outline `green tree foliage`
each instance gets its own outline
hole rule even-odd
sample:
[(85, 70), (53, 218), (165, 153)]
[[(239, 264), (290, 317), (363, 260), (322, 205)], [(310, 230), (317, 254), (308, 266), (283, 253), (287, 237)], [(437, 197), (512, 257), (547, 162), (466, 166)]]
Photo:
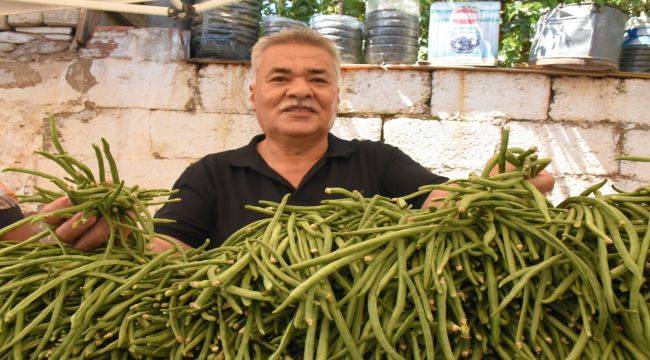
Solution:
[[(502, 0), (499, 61), (502, 66), (513, 66), (527, 61), (532, 39), (537, 21), (542, 13), (557, 6), (562, 3), (581, 3), (586, 1), (574, 0), (561, 1), (553, 0), (530, 1), (510, 0)], [(283, 16), (306, 21), (314, 14), (337, 14), (336, 1), (332, 0), (265, 0), (264, 14)], [(617, 6), (632, 16), (645, 12), (650, 13), (650, 0), (596, 0), (595, 3)], [(420, 0), (421, 9), (420, 26), (420, 48), (421, 58), (425, 57), (428, 41), (429, 11), (432, 0)], [(365, 8), (364, 0), (344, 0), (344, 14), (356, 17), (363, 20)]]

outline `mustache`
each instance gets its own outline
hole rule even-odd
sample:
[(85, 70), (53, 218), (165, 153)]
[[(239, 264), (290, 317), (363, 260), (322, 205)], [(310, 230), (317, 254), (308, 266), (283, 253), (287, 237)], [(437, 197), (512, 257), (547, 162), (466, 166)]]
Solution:
[(309, 99), (304, 99), (300, 100), (292, 100), (292, 101), (285, 104), (282, 104), (280, 108), (281, 111), (289, 111), (293, 110), (297, 108), (305, 108), (313, 112), (317, 112), (316, 107), (313, 101)]

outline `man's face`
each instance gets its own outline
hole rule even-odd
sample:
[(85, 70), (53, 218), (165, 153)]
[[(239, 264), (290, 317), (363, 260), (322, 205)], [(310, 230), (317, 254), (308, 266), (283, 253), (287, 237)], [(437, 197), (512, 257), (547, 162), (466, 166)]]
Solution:
[(326, 50), (311, 45), (295, 44), (284, 44), (269, 47), (261, 54), (255, 75), (256, 79), (250, 88), (250, 99), (262, 129), (267, 136), (279, 139), (311, 138), (315, 140), (326, 136), (333, 123), (339, 103), (339, 98), (335, 62)]

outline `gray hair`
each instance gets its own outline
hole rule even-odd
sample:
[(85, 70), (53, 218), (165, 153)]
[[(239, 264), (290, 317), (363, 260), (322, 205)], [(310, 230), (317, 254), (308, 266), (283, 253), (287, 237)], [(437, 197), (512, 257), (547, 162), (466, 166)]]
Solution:
[(255, 73), (259, 64), (261, 54), (270, 47), (275, 45), (292, 44), (297, 44), (310, 45), (321, 48), (329, 53), (334, 58), (337, 80), (340, 78), (340, 67), (341, 61), (339, 52), (332, 40), (308, 28), (289, 28), (268, 36), (263, 37), (253, 46), (251, 56), (251, 67), (249, 77), (251, 83), (255, 83)]

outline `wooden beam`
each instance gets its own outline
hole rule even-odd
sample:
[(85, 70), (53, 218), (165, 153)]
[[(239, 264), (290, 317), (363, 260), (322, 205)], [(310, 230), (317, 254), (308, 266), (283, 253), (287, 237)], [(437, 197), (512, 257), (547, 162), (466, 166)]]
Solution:
[(93, 10), (81, 9), (76, 31), (75, 36), (75, 40), (77, 44), (81, 46), (85, 45), (92, 35), (94, 29), (99, 23), (101, 19), (101, 12)]

